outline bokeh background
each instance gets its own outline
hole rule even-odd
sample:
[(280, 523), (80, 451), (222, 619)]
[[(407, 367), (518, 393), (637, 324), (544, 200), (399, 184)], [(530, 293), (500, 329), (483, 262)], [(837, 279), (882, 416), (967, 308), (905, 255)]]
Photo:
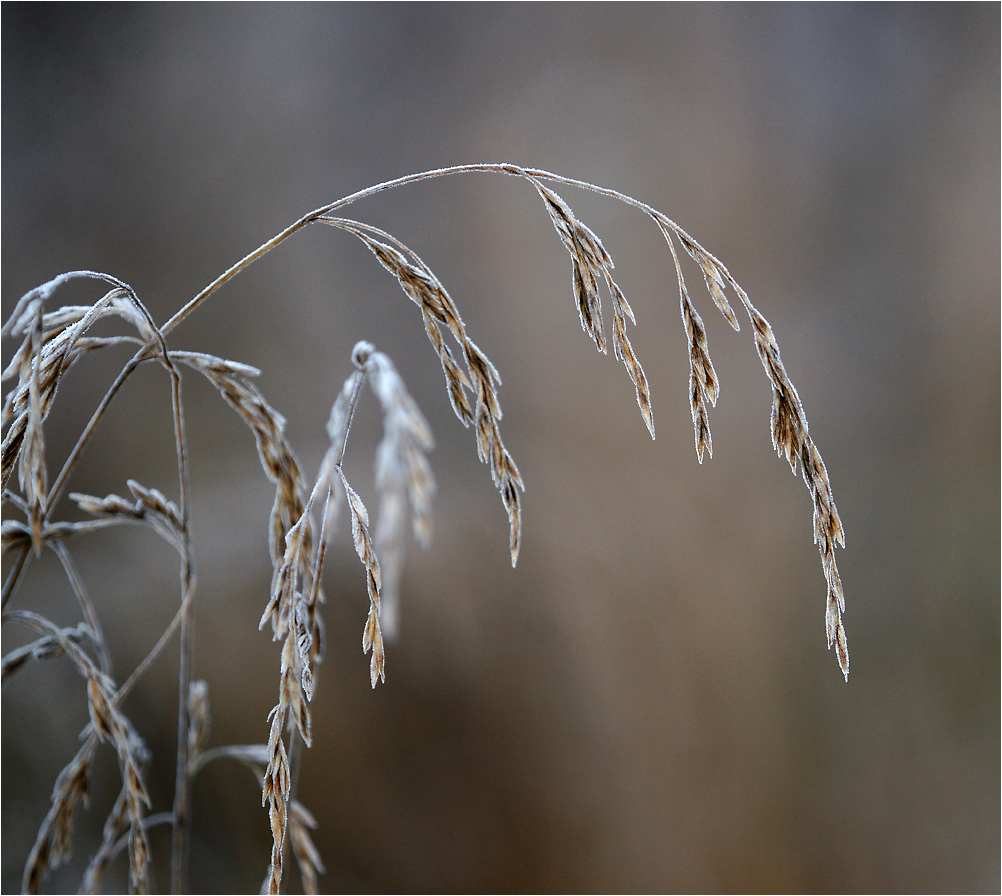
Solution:
[[(652, 385), (658, 441), (649, 440), (622, 365), (597, 353), (577, 324), (566, 254), (531, 186), (500, 176), (471, 175), (412, 186), (358, 204), (351, 214), (392, 231), (431, 264), (502, 376), (503, 433), (527, 483), (521, 561), (510, 569), (505, 513), (468, 433), (455, 420), (417, 312), (360, 243), (327, 228), (309, 228), (223, 289), (171, 341), (252, 364), (311, 476), (324, 450), (324, 422), (360, 337), (391, 353), (435, 431), (438, 490), (433, 548), (408, 552), (400, 641), (388, 649), (387, 681), (372, 693), (359, 643), (367, 605), (362, 571), (342, 531), (327, 572), (327, 653), (314, 702), (314, 740), (300, 777), (331, 891), (998, 891), (1000, 884), (1000, 12), (998, 6), (355, 5), (37, 6), (4, 3), (2, 14), (2, 293), (5, 318), (20, 294), (66, 269), (95, 268), (129, 281), (161, 322), (226, 267), (308, 210), (373, 183), (428, 168), (485, 160), (538, 166), (628, 192), (662, 209), (723, 260), (771, 322), (829, 470), (848, 541), (839, 555), (853, 668), (847, 685), (824, 641), (824, 583), (805, 488), (769, 446), (770, 392), (746, 326), (735, 335), (713, 308), (694, 265), (685, 272), (705, 321), (722, 394), (710, 418), (715, 456), (697, 464), (687, 401), (687, 356), (671, 259), (655, 227), (625, 206), (568, 187), (559, 191), (608, 247), (639, 323), (631, 338)], [(210, 682), (214, 744), (262, 742), (278, 689), (279, 650), (256, 626), (268, 597), (267, 517), (272, 499), (248, 431), (206, 384), (186, 379), (199, 581), (195, 673)], [(22, 670), (3, 691), (3, 890), (15, 890), (54, 782), (86, 720), (82, 680), (59, 659)], [(172, 616), (177, 602), (177, 559), (147, 531), (131, 530), (78, 543), (76, 555), (124, 680)], [(266, 871), (270, 833), (254, 780), (242, 767), (216, 762), (196, 781), (193, 888), (255, 892)], [(125, 493), (128, 477), (176, 495), (167, 378), (150, 366), (124, 388), (71, 487), (92, 494)], [(165, 655), (125, 706), (152, 750), (154, 810), (168, 809), (172, 790), (177, 658)], [(87, 361), (61, 389), (47, 429), (49, 463), (57, 466), (126, 354)], [(33, 564), (13, 602), (74, 625), (78, 612), (54, 557)], [(73, 889), (114, 795), (115, 761), (105, 751), (72, 861), (48, 886)], [(379, 421), (370, 401), (352, 432), (346, 471), (367, 501)], [(167, 833), (153, 835), (159, 890), (168, 889)], [(27, 636), (5, 624), (5, 652)], [(108, 887), (125, 887), (120, 861)]]

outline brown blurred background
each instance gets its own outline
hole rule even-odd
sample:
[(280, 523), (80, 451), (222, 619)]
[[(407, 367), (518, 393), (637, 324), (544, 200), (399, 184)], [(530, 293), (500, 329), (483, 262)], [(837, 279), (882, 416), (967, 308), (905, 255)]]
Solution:
[[(404, 188), (354, 206), (350, 214), (390, 230), (429, 262), (458, 303), (471, 335), (502, 371), (503, 433), (527, 483), (521, 561), (510, 569), (505, 513), (468, 433), (455, 420), (416, 310), (360, 244), (328, 228), (308, 229), (241, 276), (174, 333), (173, 347), (207, 350), (254, 365), (310, 476), (324, 451), (324, 422), (360, 337), (391, 353), (435, 431), (438, 489), (432, 550), (408, 549), (399, 643), (388, 648), (387, 682), (372, 693), (359, 643), (367, 605), (362, 571), (342, 531), (326, 577), (328, 646), (314, 702), (314, 741), (300, 780), (332, 891), (998, 891), (1000, 884), (1000, 138), (999, 6), (352, 5), (24, 6), (2, 6), (2, 291), (5, 318), (20, 294), (66, 269), (95, 268), (129, 281), (161, 322), (231, 263), (310, 209), (379, 181), (432, 167), (485, 160), (538, 166), (630, 193), (662, 209), (724, 261), (772, 324), (830, 474), (848, 542), (839, 554), (853, 671), (846, 685), (824, 640), (824, 585), (807, 492), (769, 445), (770, 392), (746, 326), (735, 335), (713, 308), (694, 265), (685, 268), (721, 383), (711, 461), (696, 463), (687, 399), (686, 349), (670, 255), (653, 225), (626, 207), (567, 187), (559, 192), (606, 244), (639, 322), (631, 338), (652, 385), (658, 441), (649, 440), (622, 365), (595, 352), (576, 321), (567, 257), (533, 189), (508, 177), (472, 175)], [(185, 380), (199, 574), (196, 674), (210, 682), (215, 744), (262, 742), (278, 691), (278, 647), (256, 629), (269, 587), (266, 523), (272, 497), (247, 430), (205, 383)], [(3, 890), (14, 890), (56, 777), (86, 720), (82, 682), (65, 660), (23, 670), (3, 694)], [(177, 559), (148, 532), (130, 530), (77, 543), (77, 560), (102, 617), (120, 681), (148, 650), (177, 607)], [(255, 782), (243, 768), (217, 762), (195, 784), (194, 890), (255, 891), (265, 873), (270, 833)], [(167, 378), (150, 367), (123, 390), (71, 488), (125, 494), (128, 477), (176, 495)], [(168, 809), (173, 779), (176, 657), (163, 657), (125, 707), (153, 752), (154, 810)], [(61, 389), (47, 429), (50, 464), (56, 467), (126, 355), (84, 363)], [(74, 625), (78, 610), (52, 557), (34, 565), (13, 602)], [(113, 796), (114, 760), (105, 749), (71, 866), (50, 880), (51, 890), (74, 888)], [(347, 473), (367, 501), (379, 418), (369, 401), (351, 435)], [(153, 836), (159, 889), (167, 890), (167, 833)], [(5, 626), (5, 652), (26, 636)], [(119, 863), (108, 886), (125, 886)]]

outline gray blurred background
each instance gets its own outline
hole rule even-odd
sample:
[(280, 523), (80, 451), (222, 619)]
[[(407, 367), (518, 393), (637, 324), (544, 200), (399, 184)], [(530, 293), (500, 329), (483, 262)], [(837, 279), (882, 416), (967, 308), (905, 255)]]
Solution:
[[(626, 206), (566, 187), (559, 192), (605, 243), (639, 323), (630, 336), (652, 386), (658, 441), (649, 440), (622, 365), (597, 353), (577, 324), (567, 256), (531, 186), (500, 176), (470, 175), (403, 188), (356, 205), (349, 214), (390, 230), (427, 260), (456, 300), (472, 336), (502, 372), (503, 434), (526, 482), (521, 562), (510, 569), (505, 512), (468, 432), (456, 421), (416, 310), (358, 241), (324, 227), (309, 228), (226, 287), (172, 336), (173, 347), (208, 351), (261, 367), (260, 389), (288, 419), (288, 433), (310, 477), (324, 452), (324, 422), (361, 337), (391, 354), (435, 431), (438, 489), (432, 550), (408, 549), (399, 643), (388, 647), (387, 682), (372, 693), (359, 643), (367, 606), (363, 573), (342, 530), (326, 572), (328, 645), (314, 701), (314, 743), (302, 768), (301, 796), (315, 814), (329, 891), (995, 891), (1000, 887), (1000, 231), (1000, 14), (998, 6), (352, 5), (21, 6), (2, 9), (2, 293), (5, 318), (20, 294), (66, 269), (95, 268), (128, 280), (161, 322), (222, 270), (308, 210), (376, 182), (432, 167), (487, 160), (542, 167), (627, 192), (662, 209), (723, 260), (772, 324), (829, 471), (848, 541), (839, 553), (853, 670), (846, 685), (824, 640), (824, 583), (806, 489), (769, 445), (770, 391), (746, 325), (735, 335), (715, 311), (691, 262), (685, 269), (722, 387), (711, 421), (714, 459), (697, 464), (687, 401), (688, 363), (671, 258), (656, 227)], [(267, 519), (273, 496), (246, 428), (203, 381), (185, 380), (199, 580), (195, 672), (210, 684), (214, 744), (262, 742), (278, 691), (279, 649), (256, 626), (268, 597)], [(86, 721), (83, 681), (58, 659), (23, 670), (3, 693), (3, 890), (15, 890), (54, 782)], [(177, 557), (145, 530), (79, 541), (75, 554), (105, 627), (120, 682), (148, 650), (177, 607)], [(270, 834), (254, 779), (241, 767), (216, 762), (195, 782), (194, 889), (255, 891), (266, 871)], [(71, 489), (125, 495), (128, 477), (177, 495), (167, 378), (150, 366), (122, 390)], [(165, 655), (124, 707), (152, 749), (154, 810), (168, 809), (172, 790), (177, 660)], [(56, 467), (127, 354), (83, 362), (61, 389), (47, 428), (49, 463)], [(74, 625), (79, 611), (53, 557), (33, 564), (13, 602)], [(74, 888), (114, 795), (115, 760), (105, 749), (71, 866), (50, 880), (52, 890)], [(346, 471), (374, 512), (371, 461), (380, 423), (370, 400), (353, 428)], [(159, 890), (167, 890), (167, 832), (153, 836)], [(94, 301), (101, 290), (80, 288), (62, 299)], [(26, 636), (5, 625), (5, 652)], [(125, 886), (120, 860), (108, 886)]]

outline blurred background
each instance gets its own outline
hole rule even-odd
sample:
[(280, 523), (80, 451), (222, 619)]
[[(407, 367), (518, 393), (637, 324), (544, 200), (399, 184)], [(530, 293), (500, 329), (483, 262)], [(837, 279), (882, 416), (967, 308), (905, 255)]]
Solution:
[[(649, 440), (622, 364), (597, 353), (577, 323), (568, 259), (533, 188), (504, 176), (469, 175), (408, 186), (357, 204), (348, 214), (389, 230), (424, 257), (455, 298), (471, 335), (502, 372), (503, 435), (526, 481), (521, 561), (510, 569), (505, 512), (469, 433), (455, 419), (417, 311), (358, 241), (328, 228), (310, 227), (229, 284), (172, 335), (173, 347), (208, 351), (262, 368), (259, 387), (278, 410), (309, 477), (325, 451), (325, 421), (361, 337), (391, 354), (435, 432), (438, 490), (431, 550), (408, 547), (399, 642), (388, 647), (386, 683), (371, 692), (359, 641), (367, 609), (363, 572), (342, 530), (325, 575), (327, 650), (313, 703), (314, 740), (299, 781), (332, 891), (998, 891), (1000, 884), (1000, 14), (998, 6), (466, 5), (2, 6), (2, 294), (4, 319), (23, 292), (67, 269), (104, 270), (130, 283), (160, 322), (232, 263), (309, 210), (374, 183), (424, 169), (483, 160), (537, 166), (633, 194), (668, 214), (725, 263), (772, 324), (829, 472), (848, 542), (839, 554), (853, 672), (846, 684), (824, 639), (825, 587), (805, 487), (769, 445), (770, 390), (746, 325), (734, 334), (706, 296), (698, 268), (682, 260), (722, 387), (711, 421), (714, 458), (697, 463), (687, 398), (688, 358), (671, 258), (656, 227), (630, 208), (570, 187), (558, 191), (604, 242), (639, 322), (630, 337), (651, 383), (658, 441)], [(199, 578), (195, 675), (209, 681), (215, 744), (264, 742), (278, 690), (279, 647), (256, 628), (269, 594), (267, 520), (273, 497), (247, 429), (204, 381), (185, 379)], [(3, 890), (15, 890), (58, 772), (74, 753), (86, 716), (83, 682), (65, 659), (23, 669), (3, 691)], [(178, 600), (176, 556), (147, 531), (129, 529), (74, 544), (122, 682), (173, 616)], [(255, 892), (266, 873), (270, 836), (256, 783), (243, 767), (215, 762), (195, 782), (194, 891)], [(85, 457), (71, 491), (126, 494), (128, 477), (177, 496), (167, 377), (151, 365), (130, 379)], [(171, 806), (178, 660), (167, 652), (124, 706), (151, 749), (154, 812)], [(46, 430), (49, 466), (56, 469), (127, 354), (83, 361), (61, 388)], [(71, 863), (48, 882), (51, 890), (75, 889), (115, 794), (115, 758), (104, 748)], [(32, 563), (12, 603), (74, 625), (80, 612), (53, 556)], [(375, 513), (371, 465), (380, 417), (368, 399), (352, 431), (345, 471)], [(157, 888), (168, 890), (168, 833), (153, 834)], [(62, 302), (94, 301), (100, 287), (67, 288)], [(4, 625), (5, 653), (28, 635)], [(126, 886), (120, 859), (107, 886)]]

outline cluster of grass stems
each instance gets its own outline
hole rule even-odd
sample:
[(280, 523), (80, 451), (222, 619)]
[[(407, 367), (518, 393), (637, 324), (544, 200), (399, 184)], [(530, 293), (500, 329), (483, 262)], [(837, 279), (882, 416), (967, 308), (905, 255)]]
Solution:
[[(801, 401), (783, 365), (772, 329), (724, 265), (664, 214), (625, 194), (548, 172), (505, 164), (477, 164), (427, 171), (378, 184), (309, 213), (230, 267), (161, 325), (157, 325), (132, 287), (106, 273), (67, 272), (24, 294), (1, 330), (3, 337), (21, 340), (5, 367), (2, 448), (3, 550), (11, 559), (2, 592), (2, 621), (30, 629), (33, 639), (2, 657), (3, 682), (29, 662), (64, 655), (85, 679), (89, 722), (81, 735), (82, 745), (55, 781), (50, 807), (24, 866), (23, 890), (37, 893), (46, 876), (70, 855), (75, 809), (87, 799), (89, 777), (98, 745), (108, 743), (116, 753), (122, 786), (80, 888), (95, 893), (110, 862), (125, 852), (131, 889), (140, 893), (150, 885), (151, 861), (148, 832), (155, 823), (172, 826), (171, 877), (175, 893), (188, 888), (192, 780), (209, 761), (225, 757), (243, 762), (258, 776), (274, 839), (264, 889), (279, 893), (290, 844), (307, 892), (316, 892), (323, 865), (309, 833), (316, 823), (296, 794), (297, 771), (312, 737), (310, 706), (322, 645), (322, 574), (325, 552), (341, 516), (348, 515), (355, 549), (365, 570), (369, 603), (361, 644), (370, 657), (371, 686), (385, 679), (385, 644), (395, 633), (397, 590), (408, 527), (422, 546), (429, 544), (434, 480), (426, 455), (433, 445), (429, 427), (389, 358), (364, 341), (352, 351), (353, 370), (334, 401), (328, 425), (329, 447), (315, 479), (308, 481), (285, 435), (285, 421), (254, 384), (259, 371), (240, 362), (169, 347), (171, 332), (224, 284), (307, 225), (324, 224), (360, 239), (419, 310), (425, 331), (443, 369), (448, 397), (462, 425), (473, 428), (479, 457), (488, 466), (508, 516), (510, 557), (514, 567), (520, 548), (522, 478), (501, 437), (500, 375), (469, 335), (456, 305), (427, 263), (394, 236), (367, 223), (339, 216), (342, 209), (377, 192), (436, 177), (470, 172), (505, 173), (529, 184), (538, 194), (571, 261), (573, 295), (583, 329), (602, 353), (611, 348), (632, 381), (641, 416), (653, 439), (655, 431), (648, 382), (626, 331), (635, 314), (613, 277), (613, 261), (596, 235), (578, 219), (553, 185), (583, 188), (626, 203), (649, 217), (664, 235), (675, 270), (690, 362), (689, 395), (697, 460), (712, 453), (707, 407), (716, 403), (719, 385), (708, 354), (706, 332), (686, 286), (678, 247), (697, 264), (715, 306), (736, 331), (740, 326), (726, 294), (730, 290), (750, 322), (754, 343), (772, 391), (771, 435), (774, 447), (802, 475), (814, 505), (814, 532), (827, 582), (825, 634), (847, 679), (850, 660), (842, 620), (844, 601), (833, 548), (844, 539), (824, 463), (810, 435)], [(192, 677), (195, 564), (190, 532), (188, 457), (182, 398), (182, 374), (204, 376), (253, 432), (264, 473), (276, 488), (269, 529), (273, 578), (260, 623), (282, 644), (278, 688), (266, 744), (209, 747), (210, 710), (207, 684)], [(69, 551), (70, 540), (121, 523), (147, 525), (176, 549), (180, 559), (180, 597), (177, 612), (153, 649), (121, 684), (115, 680), (98, 613)], [(53, 514), (86, 447), (120, 388), (138, 367), (158, 363), (169, 376), (177, 463), (176, 498), (129, 479), (128, 496), (68, 494), (86, 518), (60, 521)], [(173, 807), (154, 814), (145, 784), (149, 755), (142, 739), (122, 709), (127, 695), (176, 634), (180, 655), (176, 776)], [(125, 344), (136, 348), (107, 391), (51, 483), (43, 428), (61, 380), (83, 354)], [(365, 505), (345, 477), (343, 462), (354, 412), (367, 383), (382, 409), (384, 434), (375, 457), (375, 482), (380, 508), (374, 532)], [(8, 606), (27, 565), (48, 550), (57, 556), (79, 605), (81, 620), (75, 627), (60, 626), (35, 611)], [(46, 308), (64, 283), (92, 279), (108, 290), (92, 304)], [(95, 322), (118, 317), (127, 332), (112, 336), (90, 335)], [(602, 292), (612, 310), (611, 334), (603, 321)]]

